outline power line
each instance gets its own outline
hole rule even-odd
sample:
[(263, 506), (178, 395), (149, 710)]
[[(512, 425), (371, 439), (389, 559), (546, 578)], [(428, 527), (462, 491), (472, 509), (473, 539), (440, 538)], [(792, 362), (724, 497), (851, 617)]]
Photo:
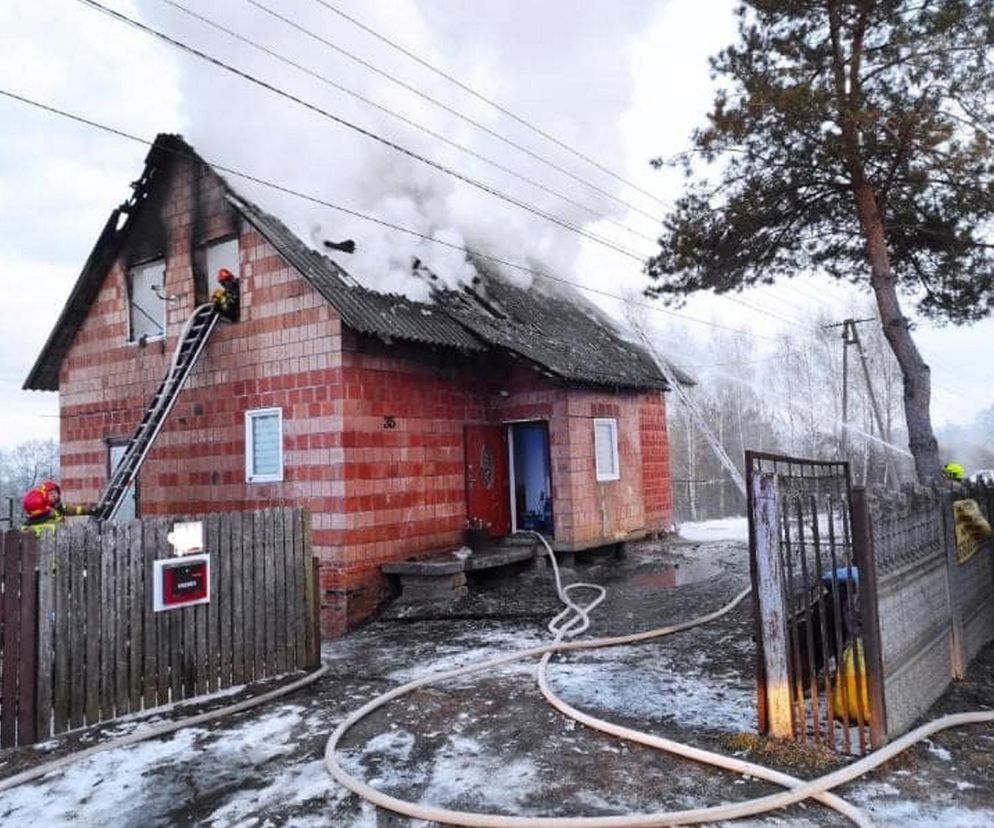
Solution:
[(644, 240), (655, 243), (656, 238), (633, 228), (593, 208), (535, 180), (436, 131), (333, 80), (326, 75), (320, 74), (274, 50), (243, 35), (220, 23), (204, 16), (174, 0), (159, 0), (163, 3), (243, 43), (248, 45), (293, 68), (405, 124), (426, 134), (435, 139), (567, 203), (584, 211), (595, 218), (608, 222), (623, 230)]
[(77, 1), (178, 48), (264, 89), (287, 99), (365, 137), (515, 206), (586, 238), (640, 263), (644, 261), (644, 257), (610, 240), (592, 233), (573, 223), (505, 193), (492, 186), (401, 145), (286, 91), (245, 71), (231, 65), (188, 44), (105, 6), (95, 0), (79, 0)]
[(791, 325), (801, 325), (797, 320), (790, 319), (775, 312), (768, 308), (758, 307), (750, 302), (738, 296), (733, 296), (726, 294), (716, 294), (716, 296), (725, 300), (742, 306), (757, 313), (766, 315)]
[(650, 192), (629, 181), (616, 172), (545, 131), (448, 73), (432, 64), (418, 55), (353, 17), (326, 0), (314, 0), (319, 4), (394, 49), (402, 53), (417, 63), (449, 81), (479, 100), (489, 105), (516, 122), (561, 148), (592, 165), (613, 178), (665, 207), (665, 202)]
[[(621, 295), (591, 287), (495, 256), (429, 236), (420, 232), (285, 186), (210, 160), (169, 148), (162, 148), (176, 156), (209, 164), (214, 169), (276, 191), (317, 204), (347, 215), (451, 249), (459, 251), (471, 257), (492, 262), (597, 295), (616, 300), (634, 307), (641, 307), (685, 321), (727, 331), (740, 336), (776, 342), (774, 338), (686, 315), (654, 304), (634, 301)], [(153, 141), (4, 89), (0, 87), (0, 95), (47, 112), (145, 146), (153, 145)]]
[[(645, 257), (603, 237), (588, 231), (570, 221), (546, 212), (528, 203), (502, 192), (491, 186), (409, 149), (300, 98), (181, 41), (105, 6), (95, 0), (77, 0), (80, 2), (159, 39), (265, 89), (288, 99), (364, 136), (518, 207), (640, 263), (645, 262)], [(777, 316), (767, 310), (758, 308), (734, 297), (728, 297), (729, 301), (739, 304), (755, 312)], [(783, 317), (777, 317), (789, 324), (796, 323)], [(257, 6), (256, 0), (246, 0)]]
[(374, 64), (321, 36), (310, 31), (290, 18), (270, 8), (257, 0), (244, 0), (249, 4), (300, 32), (332, 49), (343, 56), (450, 114), (468, 124), (545, 165), (656, 223), (660, 221), (659, 217), (645, 211), (581, 177), (530, 149), (514, 141), (492, 128), (468, 116), (410, 84), (381, 69)]

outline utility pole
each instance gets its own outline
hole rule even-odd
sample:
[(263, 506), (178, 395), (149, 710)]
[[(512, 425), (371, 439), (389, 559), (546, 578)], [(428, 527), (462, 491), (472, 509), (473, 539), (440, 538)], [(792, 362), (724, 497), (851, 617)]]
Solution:
[[(868, 395), (880, 438), (885, 441), (889, 438), (884, 426), (879, 406), (870, 377), (867, 357), (856, 326), (861, 323), (876, 322), (873, 318), (856, 319), (848, 318), (841, 322), (823, 326), (827, 329), (842, 327), (843, 355), (842, 418), (842, 433), (840, 453), (844, 458), (846, 454), (848, 419), (848, 346), (855, 345), (860, 360)], [(894, 475), (893, 462), (889, 450), (885, 455), (885, 469), (884, 484)]]

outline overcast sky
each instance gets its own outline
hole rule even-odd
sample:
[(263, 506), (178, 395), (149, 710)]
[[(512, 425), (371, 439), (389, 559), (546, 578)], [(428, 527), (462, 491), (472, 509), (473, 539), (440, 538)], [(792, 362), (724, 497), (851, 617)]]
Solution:
[[(686, 149), (690, 129), (702, 119), (711, 99), (706, 59), (735, 34), (727, 0), (631, 0), (611, 3), (594, 0), (334, 0), (335, 4), (656, 197), (651, 198), (545, 140), (334, 15), (317, 0), (183, 0), (197, 12), (298, 63), (309, 75), (218, 31), (162, 0), (107, 0), (105, 4), (161, 29), (331, 113), (626, 249), (627, 255), (550, 223), (360, 135), (315, 113), (148, 37), (74, 0), (38, 0), (0, 4), (0, 87), (145, 138), (166, 131), (180, 132), (210, 160), (425, 233), (613, 293), (637, 293), (646, 283), (637, 257), (650, 253), (658, 217), (676, 193), (680, 180), (649, 168), (648, 159)], [(146, 147), (0, 97), (0, 449), (33, 437), (57, 436), (57, 394), (20, 390), (109, 212), (129, 195), (128, 184), (139, 175)], [(452, 251), (228, 176), (230, 184), (283, 216), (306, 241), (354, 237), (360, 250), (341, 264), (371, 285), (417, 296), (424, 287), (407, 274), (414, 255), (454, 283), (465, 276), (465, 265)], [(994, 400), (988, 359), (994, 323), (964, 329), (920, 327), (917, 338), (933, 369), (935, 422), (966, 421)], [(804, 331), (818, 305), (842, 319), (858, 295), (834, 285), (808, 279), (796, 286), (750, 291), (739, 298), (772, 314), (767, 318), (733, 300), (703, 296), (689, 303), (685, 315), (771, 337), (785, 325)], [(288, 20), (483, 125), (489, 134), (258, 8), (277, 8)], [(695, 321), (674, 329), (667, 314), (652, 312), (676, 360), (686, 335), (706, 336), (714, 329)], [(334, 82), (490, 160), (484, 162), (332, 87)], [(510, 278), (528, 279), (520, 270), (505, 269)]]

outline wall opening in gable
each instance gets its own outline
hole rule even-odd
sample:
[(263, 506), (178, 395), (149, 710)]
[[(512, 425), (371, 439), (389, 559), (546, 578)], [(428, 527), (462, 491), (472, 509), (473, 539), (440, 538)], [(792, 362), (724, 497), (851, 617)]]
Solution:
[(206, 261), (209, 292), (218, 286), (218, 273), (222, 268), (230, 271), (235, 277), (239, 279), (239, 242), (237, 237), (218, 242), (210, 243), (206, 249)]

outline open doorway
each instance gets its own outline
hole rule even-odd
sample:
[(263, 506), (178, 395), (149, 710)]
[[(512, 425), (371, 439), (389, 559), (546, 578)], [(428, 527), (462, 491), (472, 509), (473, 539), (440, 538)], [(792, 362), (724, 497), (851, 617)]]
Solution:
[(523, 530), (537, 531), (551, 538), (554, 534), (548, 423), (544, 421), (508, 423), (511, 496), (512, 531)]

